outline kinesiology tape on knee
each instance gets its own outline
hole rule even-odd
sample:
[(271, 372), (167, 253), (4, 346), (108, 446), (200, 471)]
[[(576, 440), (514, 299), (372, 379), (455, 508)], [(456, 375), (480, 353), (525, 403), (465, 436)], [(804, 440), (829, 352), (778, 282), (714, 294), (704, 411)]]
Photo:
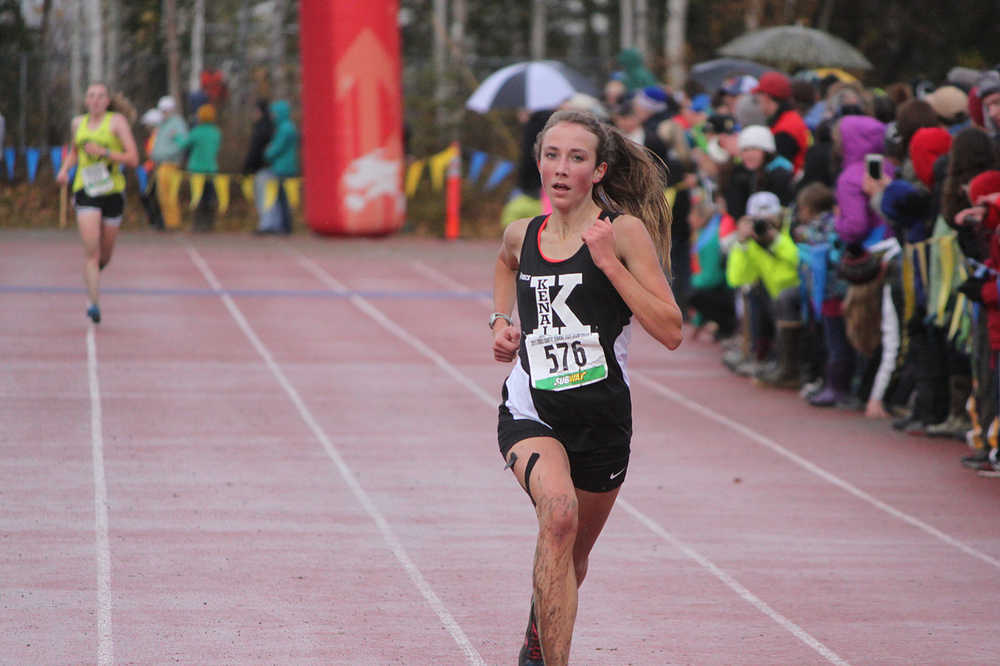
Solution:
[(530, 457), (526, 465), (524, 475), (525, 489), (534, 506), (535, 502), (531, 493), (530, 486), (530, 475), (536, 463), (540, 456), (538, 452), (533, 452)]

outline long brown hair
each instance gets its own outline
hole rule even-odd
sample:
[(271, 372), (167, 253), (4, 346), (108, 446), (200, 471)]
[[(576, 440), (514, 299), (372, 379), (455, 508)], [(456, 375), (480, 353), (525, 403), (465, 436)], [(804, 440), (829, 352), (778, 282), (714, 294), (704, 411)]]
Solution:
[(961, 186), (968, 184), (979, 173), (996, 167), (998, 161), (995, 146), (987, 133), (977, 127), (968, 127), (956, 135), (950, 151), (947, 174), (942, 187), (941, 200), (941, 212), (948, 224), (954, 227), (954, 217), (961, 210), (971, 205)]
[(108, 93), (109, 99), (108, 112), (115, 112), (120, 114), (125, 117), (129, 124), (134, 124), (138, 116), (136, 108), (126, 96), (120, 92), (111, 93), (111, 89), (109, 85), (103, 81), (95, 81), (87, 87), (96, 85), (103, 86)]
[(653, 242), (662, 265), (670, 274), (671, 210), (666, 198), (666, 167), (658, 157), (647, 148), (628, 139), (615, 128), (605, 124), (588, 111), (564, 110), (553, 114), (537, 137), (534, 148), (536, 161), (540, 158), (543, 137), (550, 128), (561, 122), (579, 124), (597, 137), (596, 164), (607, 163), (607, 170), (603, 179), (592, 187), (592, 200), (603, 210), (609, 213), (627, 213), (642, 221)]

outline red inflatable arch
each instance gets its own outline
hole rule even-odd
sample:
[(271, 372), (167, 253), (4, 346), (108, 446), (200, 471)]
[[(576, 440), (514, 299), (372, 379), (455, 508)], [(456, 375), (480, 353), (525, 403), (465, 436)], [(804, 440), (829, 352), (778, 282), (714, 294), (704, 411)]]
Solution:
[(403, 189), (402, 105), (397, 0), (300, 0), (300, 45), (302, 69), (303, 138), (302, 143), (306, 223), (318, 233), (360, 235), (388, 234), (401, 228), (405, 218), (405, 200)]

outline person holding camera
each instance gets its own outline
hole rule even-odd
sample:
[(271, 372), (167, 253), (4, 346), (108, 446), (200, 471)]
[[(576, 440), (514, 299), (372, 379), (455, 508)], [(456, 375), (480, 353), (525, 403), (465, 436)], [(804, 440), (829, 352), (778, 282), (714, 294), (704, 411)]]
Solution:
[(800, 384), (799, 362), (802, 325), (800, 313), (801, 299), (799, 291), (800, 278), (798, 273), (799, 251), (782, 222), (783, 210), (777, 194), (765, 191), (752, 194), (747, 202), (746, 215), (737, 222), (737, 243), (730, 250), (726, 267), (727, 283), (734, 288), (750, 286), (749, 311), (755, 361), (759, 364), (769, 356), (772, 339), (776, 338), (776, 364), (756, 369), (755, 376), (762, 383), (779, 387), (797, 388)]

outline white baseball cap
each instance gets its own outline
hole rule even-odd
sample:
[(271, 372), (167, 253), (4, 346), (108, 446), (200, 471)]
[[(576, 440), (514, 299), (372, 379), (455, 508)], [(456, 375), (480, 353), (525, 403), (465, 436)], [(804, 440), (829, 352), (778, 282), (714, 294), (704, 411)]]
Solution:
[(163, 113), (158, 109), (154, 108), (146, 111), (143, 114), (140, 122), (145, 126), (151, 127), (159, 125), (163, 119)]
[(751, 125), (741, 130), (738, 141), (738, 145), (740, 150), (748, 148), (758, 148), (768, 153), (772, 153), (776, 151), (776, 147), (774, 137), (770, 129), (761, 125)]
[(166, 113), (175, 110), (176, 106), (176, 102), (174, 100), (171, 96), (164, 96), (160, 98), (157, 104), (157, 108), (162, 112)]
[(750, 196), (747, 202), (746, 209), (747, 215), (754, 218), (761, 217), (776, 217), (780, 216), (782, 208), (778, 197), (773, 193), (767, 191), (755, 192)]

